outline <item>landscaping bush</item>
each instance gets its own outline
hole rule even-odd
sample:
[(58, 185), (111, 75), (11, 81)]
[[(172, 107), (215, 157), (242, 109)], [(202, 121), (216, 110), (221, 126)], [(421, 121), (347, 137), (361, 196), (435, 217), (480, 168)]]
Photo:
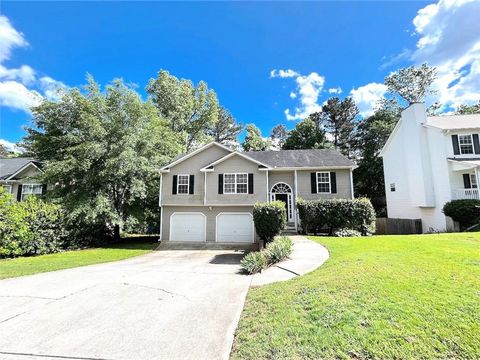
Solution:
[(35, 197), (30, 197), (21, 202), (15, 202), (11, 195), (0, 189), (0, 257), (11, 257), (20, 256), (37, 255), (55, 252), (61, 250), (67, 246), (68, 234), (63, 225), (64, 217), (64, 213), (58, 205), (47, 203)]
[(285, 204), (281, 201), (275, 201), (271, 202), (255, 203), (253, 211), (253, 217), (256, 231), (261, 240), (265, 241), (267, 243), (273, 240), (275, 236), (279, 235), (281, 231), (285, 228), (287, 221)]
[(336, 231), (335, 231), (333, 235), (336, 237), (358, 237), (362, 236), (360, 232), (355, 230), (347, 229), (341, 229)]
[(244, 256), (240, 263), (243, 270), (249, 274), (253, 274), (259, 272), (267, 266), (267, 260), (265, 256), (264, 252), (260, 252), (256, 251), (258, 252), (252, 252), (248, 253), (245, 257)]
[(266, 259), (269, 264), (273, 264), (281, 261), (287, 258), (291, 253), (293, 249), (293, 243), (291, 239), (287, 237), (283, 236), (277, 238), (273, 241), (267, 244), (265, 251), (264, 249)]
[(369, 200), (364, 198), (350, 200), (344, 199), (332, 199), (310, 200), (298, 199), (297, 206), (302, 227), (305, 233), (311, 232), (316, 234), (325, 229), (328, 231), (329, 235), (333, 235), (335, 230), (344, 229), (355, 230), (359, 232), (363, 235), (369, 235), (375, 232), (375, 223), (376, 217), (374, 209)]
[(470, 227), (479, 223), (480, 221), (480, 200), (470, 199), (464, 199), (460, 200), (453, 200), (445, 204), (442, 211), (447, 216), (451, 217), (455, 221), (459, 222), (462, 229)]

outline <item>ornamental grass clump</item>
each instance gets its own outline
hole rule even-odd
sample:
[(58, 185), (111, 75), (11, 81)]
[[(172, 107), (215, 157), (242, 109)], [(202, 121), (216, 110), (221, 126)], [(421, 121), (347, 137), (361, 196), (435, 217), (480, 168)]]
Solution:
[(276, 239), (272, 242), (267, 245), (265, 250), (264, 250), (266, 258), (269, 264), (274, 264), (279, 262), (287, 258), (291, 253), (293, 249), (293, 243), (291, 239), (287, 237), (283, 236)]
[(240, 263), (242, 268), (246, 273), (251, 274), (257, 273), (264, 269), (267, 265), (267, 260), (264, 253), (262, 252), (250, 252), (244, 257), (243, 258)]

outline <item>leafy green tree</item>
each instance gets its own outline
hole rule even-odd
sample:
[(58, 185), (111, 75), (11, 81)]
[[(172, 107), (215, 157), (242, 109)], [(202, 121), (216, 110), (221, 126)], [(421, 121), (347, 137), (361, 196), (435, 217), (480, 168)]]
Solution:
[(323, 121), (328, 132), (332, 135), (334, 147), (339, 150), (345, 155), (349, 157), (352, 157), (355, 125), (355, 120), (359, 112), (359, 111), (354, 101), (350, 96), (341, 101), (338, 97), (333, 97), (327, 100), (326, 104), (322, 106)]
[(242, 145), (244, 151), (261, 151), (268, 150), (271, 145), (271, 140), (263, 138), (260, 129), (253, 124), (247, 124), (246, 127), (246, 135), (244, 141)]
[(391, 94), (398, 95), (402, 98), (409, 104), (424, 101), (425, 97), (430, 94), (434, 94), (435, 92), (431, 87), (436, 78), (436, 67), (430, 67), (425, 63), (418, 67), (412, 66), (400, 69), (397, 71), (392, 73), (385, 78), (385, 84)]
[(284, 124), (278, 124), (273, 128), (270, 136), (272, 143), (276, 148), (281, 149), (285, 143), (286, 140), (288, 136), (288, 131)]
[(480, 99), (476, 104), (470, 105), (463, 104), (458, 107), (457, 109), (456, 114), (462, 115), (471, 114), (480, 114)]
[(219, 106), (216, 94), (213, 90), (209, 89), (206, 83), (201, 80), (196, 86), (189, 80), (183, 79), (179, 79), (164, 70), (160, 70), (156, 79), (150, 79), (147, 90), (161, 117), (167, 120), (172, 131), (182, 134), (184, 139), (183, 144), (187, 151), (200, 144), (208, 140), (208, 133), (215, 125), (218, 119)]
[(239, 134), (243, 130), (243, 125), (237, 122), (231, 113), (227, 109), (220, 105), (217, 120), (212, 124), (211, 128), (207, 129), (207, 135), (211, 137), (216, 142), (228, 145), (235, 143)]
[(165, 120), (159, 117), (157, 109), (151, 101), (143, 102), (138, 94), (120, 80), (114, 80), (103, 92), (90, 76), (83, 92), (77, 88), (67, 90), (59, 101), (45, 101), (32, 109), (34, 126), (27, 129), (28, 135), (25, 140), (25, 146), (40, 160), (45, 162), (43, 180), (47, 183), (56, 185), (49, 193), (53, 200), (61, 203), (67, 211), (71, 223), (88, 231), (103, 229), (113, 229), (116, 239), (120, 234), (120, 230), (124, 224), (141, 220), (141, 215), (155, 203), (158, 196), (158, 168), (174, 156), (180, 151), (180, 139)]
[(363, 196), (372, 199), (372, 202), (377, 210), (382, 207), (382, 204), (378, 204), (375, 200), (385, 196), (383, 169), (383, 162), (379, 154), (400, 117), (400, 111), (396, 108), (384, 103), (373, 115), (361, 121), (358, 127), (355, 144), (359, 157), (358, 168), (354, 170), (354, 185), (356, 196)]
[(287, 150), (304, 149), (320, 149), (332, 147), (331, 146), (326, 137), (326, 133), (324, 129), (318, 128), (316, 124), (309, 118), (306, 119), (301, 121), (296, 124), (295, 128), (290, 131), (283, 147), (283, 149)]
[(3, 144), (0, 144), (0, 157), (8, 157), (12, 154), (11, 153)]

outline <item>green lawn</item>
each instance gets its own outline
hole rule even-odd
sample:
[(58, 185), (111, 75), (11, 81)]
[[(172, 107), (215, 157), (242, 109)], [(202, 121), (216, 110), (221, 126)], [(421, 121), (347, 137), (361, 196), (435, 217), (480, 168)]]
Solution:
[(480, 233), (401, 236), (377, 236), (366, 238), (343, 238), (311, 237), (330, 250), (330, 259), (316, 271), (290, 281), (251, 289), (237, 331), (232, 355), (233, 359), (459, 359), (480, 359)]
[(82, 266), (125, 259), (147, 253), (154, 249), (158, 244), (157, 242), (147, 241), (136, 241), (133, 239), (126, 242), (105, 247), (80, 250), (30, 257), (25, 257), (0, 260), (0, 279), (8, 278), (38, 273)]

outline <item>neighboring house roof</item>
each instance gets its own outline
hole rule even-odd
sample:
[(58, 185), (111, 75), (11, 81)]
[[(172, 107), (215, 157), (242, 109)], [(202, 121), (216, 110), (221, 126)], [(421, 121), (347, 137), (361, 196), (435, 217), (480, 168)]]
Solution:
[(242, 153), (253, 159), (258, 161), (272, 168), (306, 168), (329, 167), (355, 167), (355, 163), (344, 156), (337, 151), (332, 149), (310, 149), (308, 150), (291, 150), (269, 151), (255, 151)]
[(456, 115), (434, 116), (428, 116), (425, 125), (427, 126), (434, 127), (443, 130), (454, 130), (471, 129), (480, 128), (480, 114), (471, 114), (467, 115)]
[(41, 163), (32, 158), (23, 158), (19, 157), (17, 158), (0, 158), (0, 180), (14, 179), (16, 174), (25, 169), (29, 166), (34, 166), (39, 168)]

